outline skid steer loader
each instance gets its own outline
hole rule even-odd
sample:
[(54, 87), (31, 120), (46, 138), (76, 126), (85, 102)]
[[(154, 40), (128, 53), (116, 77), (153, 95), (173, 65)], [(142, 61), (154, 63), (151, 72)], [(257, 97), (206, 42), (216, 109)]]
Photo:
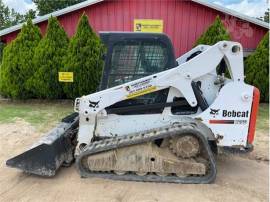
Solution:
[[(212, 46), (204, 45), (199, 45), (180, 57), (175, 59), (172, 45), (167, 35), (152, 33), (135, 33), (105, 32), (100, 34), (102, 41), (107, 47), (102, 78), (99, 91), (76, 99), (74, 106), (75, 113), (63, 119), (61, 123), (29, 150), (7, 161), (8, 166), (18, 168), (26, 172), (44, 176), (54, 176), (60, 166), (69, 165), (75, 160), (77, 170), (82, 177), (99, 177), (120, 180), (185, 183), (208, 183), (213, 182), (216, 176), (216, 165), (214, 156), (218, 153), (218, 148), (224, 148), (246, 152), (251, 151), (255, 130), (256, 117), (259, 101), (259, 91), (254, 87), (244, 83), (243, 60), (243, 50), (240, 43), (228, 41), (221, 41)], [(228, 79), (224, 76), (227, 70), (229, 74)]]

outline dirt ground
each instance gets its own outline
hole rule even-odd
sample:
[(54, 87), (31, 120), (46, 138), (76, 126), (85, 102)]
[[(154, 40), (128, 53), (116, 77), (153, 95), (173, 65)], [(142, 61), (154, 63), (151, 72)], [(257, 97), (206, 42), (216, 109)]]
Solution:
[(14, 169), (6, 168), (5, 161), (9, 158), (18, 154), (31, 146), (42, 135), (29, 124), (19, 119), (16, 123), (0, 124), (0, 201), (63, 201), (67, 202), (71, 201), (116, 202), (154, 202), (158, 201), (163, 202), (190, 201), (203, 202), (212, 201), (216, 202), (231, 201), (269, 201), (268, 191), (269, 187), (268, 176), (269, 163), (268, 148), (268, 134), (258, 132), (256, 135), (255, 150), (250, 154), (246, 156), (235, 156), (224, 154), (218, 157), (217, 161), (218, 167), (218, 173), (217, 178), (214, 184), (204, 185), (191, 185), (151, 183), (127, 182), (106, 180), (97, 178), (85, 179), (81, 179), (77, 173), (74, 166), (67, 168), (62, 168), (60, 172), (53, 178), (49, 179), (26, 174)]

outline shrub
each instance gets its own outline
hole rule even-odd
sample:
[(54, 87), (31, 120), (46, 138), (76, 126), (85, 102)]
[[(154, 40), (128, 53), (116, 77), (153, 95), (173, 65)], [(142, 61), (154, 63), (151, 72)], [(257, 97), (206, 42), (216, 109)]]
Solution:
[(16, 39), (9, 44), (4, 48), (3, 59), (1, 67), (0, 76), (0, 90), (2, 95), (7, 96), (14, 98), (29, 98), (33, 96), (26, 88), (26, 81), (33, 75), (34, 71), (32, 59), (34, 54), (34, 49), (38, 44), (41, 38), (41, 35), (38, 27), (34, 25), (30, 19), (24, 24), (21, 30)]
[(28, 80), (27, 85), (28, 89), (33, 92), (36, 97), (43, 98), (50, 98), (48, 99), (57, 98), (63, 98), (63, 90), (61, 85), (58, 81), (58, 72), (63, 65), (63, 59), (66, 54), (69, 40), (64, 30), (59, 23), (55, 17), (51, 17), (48, 21), (47, 31), (45, 36), (40, 42), (38, 46), (36, 47), (34, 56), (33, 61), (35, 72), (32, 78)]
[(65, 65), (63, 71), (69, 72), (73, 72), (74, 76), (74, 83), (64, 83), (64, 92), (68, 98), (73, 98), (88, 94), (96, 91), (100, 78), (103, 64), (102, 57), (104, 51), (104, 47), (101, 42), (99, 38), (92, 29), (88, 21), (88, 17), (83, 13), (78, 24), (76, 33), (70, 42), (66, 59), (65, 60)]
[(224, 40), (230, 40), (230, 36), (228, 32), (224, 26), (219, 16), (217, 16), (213, 24), (209, 26), (209, 27), (197, 40), (195, 44), (195, 46), (201, 44), (209, 45), (213, 45), (218, 42)]
[(2, 58), (4, 46), (5, 46), (4, 43), (3, 44), (0, 40), (0, 65), (1, 67)]
[(250, 84), (255, 86), (260, 89), (261, 97), (261, 102), (269, 102), (269, 33), (267, 33), (261, 41), (257, 47), (254, 53), (249, 56), (248, 57), (245, 61), (245, 73), (246, 77), (245, 81)]

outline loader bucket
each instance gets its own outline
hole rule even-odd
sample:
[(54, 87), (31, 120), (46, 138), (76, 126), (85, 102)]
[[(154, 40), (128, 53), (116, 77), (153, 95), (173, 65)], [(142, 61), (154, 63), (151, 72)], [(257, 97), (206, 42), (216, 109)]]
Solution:
[(60, 123), (46, 135), (37, 143), (28, 150), (21, 154), (10, 159), (5, 162), (7, 166), (20, 169), (27, 173), (30, 173), (42, 176), (54, 176), (61, 165), (64, 165), (72, 163), (74, 159), (73, 155), (75, 147), (74, 140), (76, 136), (78, 130), (79, 120), (77, 113), (73, 113), (63, 119), (61, 123)]

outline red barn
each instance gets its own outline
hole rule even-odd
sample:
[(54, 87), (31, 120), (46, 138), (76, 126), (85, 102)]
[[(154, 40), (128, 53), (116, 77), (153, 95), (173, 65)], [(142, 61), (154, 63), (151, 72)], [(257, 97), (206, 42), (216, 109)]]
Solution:
[[(153, 19), (162, 21), (163, 30), (171, 39), (175, 49), (176, 57), (191, 49), (197, 39), (208, 27), (214, 20), (217, 15), (219, 15), (232, 36), (232, 40), (240, 42), (243, 46), (246, 54), (254, 50), (264, 35), (268, 32), (269, 24), (253, 18), (244, 15), (215, 4), (206, 2), (202, 0), (89, 0), (52, 13), (35, 19), (32, 21), (39, 26), (43, 34), (45, 33), (48, 19), (51, 15), (57, 17), (70, 37), (75, 33), (77, 24), (80, 17), (84, 12), (88, 15), (91, 26), (97, 31), (134, 31), (134, 20), (139, 19)], [(21, 24), (0, 31), (0, 38), (2, 43), (8, 43), (13, 40), (21, 29)]]

